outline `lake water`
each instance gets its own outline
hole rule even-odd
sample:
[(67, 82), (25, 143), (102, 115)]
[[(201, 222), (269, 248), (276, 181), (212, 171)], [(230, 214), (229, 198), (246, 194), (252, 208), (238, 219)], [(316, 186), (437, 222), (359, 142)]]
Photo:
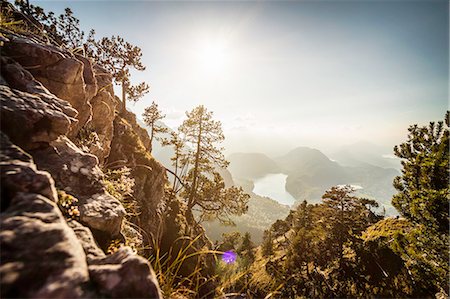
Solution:
[(296, 200), (285, 190), (285, 186), (287, 175), (280, 173), (276, 174), (268, 174), (262, 178), (258, 179), (254, 182), (254, 187), (253, 192), (258, 195), (263, 196), (269, 197), (277, 201), (282, 204), (289, 205), (291, 206)]

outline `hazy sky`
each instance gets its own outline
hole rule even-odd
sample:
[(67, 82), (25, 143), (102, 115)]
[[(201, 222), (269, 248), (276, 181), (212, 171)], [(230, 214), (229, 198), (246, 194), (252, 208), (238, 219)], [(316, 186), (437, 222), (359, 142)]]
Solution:
[(75, 1), (71, 2), (31, 1), (47, 9), (60, 14), (66, 6), (71, 7), (86, 32), (95, 27), (98, 37), (120, 35), (143, 50), (143, 61), (147, 68), (144, 72), (132, 74), (134, 83), (144, 80), (151, 85), (151, 92), (136, 105), (129, 104), (130, 109), (140, 116), (145, 107), (156, 101), (167, 115), (166, 123), (174, 128), (181, 123), (185, 111), (203, 103), (223, 124), (228, 152), (243, 151), (256, 151), (277, 155), (301, 144), (324, 149), (363, 140), (391, 147), (405, 139), (408, 125), (442, 119), (448, 106), (449, 54), (449, 1), (333, 1), (271, 2), (169, 2), (131, 1)]

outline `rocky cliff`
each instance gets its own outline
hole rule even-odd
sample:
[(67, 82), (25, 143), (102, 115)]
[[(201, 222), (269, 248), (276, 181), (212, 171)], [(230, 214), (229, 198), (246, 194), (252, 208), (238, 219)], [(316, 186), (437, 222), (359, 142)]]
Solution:
[[(94, 297), (129, 298), (160, 298), (161, 294), (155, 275), (148, 261), (135, 253), (127, 244), (127, 239), (132, 233), (139, 239), (141, 248), (151, 244), (163, 234), (164, 188), (166, 181), (165, 169), (149, 154), (149, 140), (144, 130), (138, 126), (134, 114), (127, 112), (117, 113), (118, 101), (114, 95), (111, 76), (87, 58), (25, 36), (2, 30), (0, 93), (1, 107), (1, 209), (0, 220), (2, 229), (0, 235), (1, 257), (1, 297), (78, 298)], [(128, 167), (134, 182), (134, 191), (131, 197), (139, 213), (130, 216), (122, 198), (113, 195), (107, 187), (108, 171)]]

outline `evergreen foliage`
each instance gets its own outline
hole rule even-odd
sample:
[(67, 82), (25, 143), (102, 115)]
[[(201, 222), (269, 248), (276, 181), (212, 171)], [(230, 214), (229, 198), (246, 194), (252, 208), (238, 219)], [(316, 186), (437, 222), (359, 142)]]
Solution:
[(81, 47), (84, 41), (84, 32), (80, 28), (80, 24), (79, 19), (74, 16), (72, 10), (69, 8), (65, 8), (64, 14), (57, 16), (52, 12), (46, 13), (41, 7), (30, 4), (28, 2), (16, 0), (15, 5), (25, 14), (34, 19), (35, 20), (29, 20), (28, 24), (31, 25), (28, 29), (32, 32), (46, 36), (50, 42), (58, 46), (64, 47), (68, 49), (73, 49)]
[(262, 254), (265, 258), (266, 257), (273, 255), (274, 251), (273, 246), (272, 234), (270, 230), (266, 230), (265, 232), (264, 230), (263, 241), (263, 242), (261, 246), (262, 250)]
[(202, 105), (195, 108), (190, 112), (186, 113), (187, 118), (179, 128), (179, 132), (183, 140), (186, 144), (185, 149), (175, 161), (181, 161), (181, 169), (185, 169), (187, 173), (183, 178), (183, 185), (184, 189), (181, 196), (186, 199), (187, 207), (190, 212), (195, 207), (200, 211), (200, 220), (217, 219), (224, 223), (232, 223), (230, 215), (240, 215), (248, 210), (247, 203), (249, 199), (249, 195), (244, 193), (242, 188), (233, 186), (229, 188), (225, 188), (225, 184), (221, 176), (216, 170), (218, 168), (226, 168), (228, 164), (222, 152), (223, 148), (217, 146), (225, 139), (221, 127), (221, 123), (212, 119), (212, 112), (210, 112)]
[[(153, 140), (161, 140), (161, 139), (158, 135), (163, 133), (167, 133), (168, 129), (162, 125), (161, 125), (160, 121), (166, 116), (158, 109), (158, 105), (153, 101), (151, 105), (152, 106), (146, 107), (144, 112), (143, 115), (145, 124), (150, 128), (150, 144), (152, 144)], [(174, 140), (174, 142), (178, 142), (176, 141)]]
[(125, 111), (126, 107), (126, 100), (137, 101), (149, 92), (149, 86), (144, 82), (139, 83), (138, 85), (132, 86), (130, 81), (131, 73), (130, 75), (131, 68), (142, 72), (146, 69), (141, 60), (142, 58), (142, 52), (140, 48), (126, 41), (121, 36), (104, 37), (99, 40), (95, 40), (95, 31), (91, 30), (84, 45), (86, 54), (108, 71), (113, 77), (116, 83), (121, 85), (122, 89), (122, 110)]
[(226, 233), (222, 234), (222, 241), (220, 245), (218, 246), (218, 250), (223, 252), (233, 250), (231, 251), (236, 251), (239, 243), (241, 242), (242, 238), (241, 234), (238, 232), (233, 232), (229, 233)]
[(449, 115), (447, 111), (446, 121), (435, 123), (422, 127), (415, 125), (410, 127), (407, 141), (394, 149), (396, 155), (403, 159), (403, 167), (402, 176), (396, 178), (394, 184), (399, 193), (393, 197), (393, 203), (404, 218), (385, 218), (375, 213), (373, 209), (378, 206), (375, 201), (354, 196), (354, 189), (350, 186), (336, 186), (326, 191), (321, 204), (311, 205), (303, 202), (284, 220), (276, 221), (266, 233), (261, 248), (261, 260), (256, 259), (251, 275), (256, 294), (265, 294), (263, 289), (258, 288), (259, 283), (267, 284), (256, 265), (265, 264), (265, 271), (271, 279), (271, 286), (279, 286), (276, 293), (281, 297), (291, 298), (298, 297), (384, 297), (390, 298), (409, 297), (419, 298), (440, 296), (447, 297), (449, 286), (449, 271), (448, 258), (449, 238), (448, 234), (449, 224), (448, 212), (449, 202)]
[(449, 161), (449, 132), (448, 111), (446, 121), (433, 122), (426, 126), (421, 127), (414, 125), (409, 128), (408, 140), (400, 145), (394, 148), (395, 155), (402, 159), (402, 176), (395, 178), (394, 185), (399, 192), (393, 198), (392, 203), (404, 217), (417, 224), (423, 224), (429, 229), (437, 233), (448, 233), (449, 227)]
[(447, 111), (444, 121), (430, 122), (428, 126), (422, 126), (414, 125), (410, 127), (407, 141), (394, 148), (395, 154), (402, 159), (402, 175), (394, 180), (394, 186), (399, 191), (393, 198), (392, 203), (405, 218), (414, 224), (414, 228), (405, 234), (398, 237), (397, 241), (401, 244), (396, 249), (405, 261), (406, 265), (422, 294), (431, 295), (440, 291), (448, 294), (450, 279), (448, 257), (450, 244), (449, 239), (449, 205), (450, 201), (449, 172), (449, 112)]
[(242, 242), (239, 247), (238, 246), (237, 252), (243, 260), (243, 267), (248, 268), (255, 258), (254, 252), (255, 244), (252, 242), (250, 233), (246, 232), (242, 238)]

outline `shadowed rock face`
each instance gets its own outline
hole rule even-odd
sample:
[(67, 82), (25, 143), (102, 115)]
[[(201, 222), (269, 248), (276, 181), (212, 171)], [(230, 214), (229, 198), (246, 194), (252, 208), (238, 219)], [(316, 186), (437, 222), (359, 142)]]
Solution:
[(100, 164), (104, 163), (106, 158), (109, 156), (111, 143), (113, 136), (113, 123), (115, 116), (116, 118), (115, 112), (118, 102), (114, 97), (114, 93), (112, 87), (112, 77), (103, 69), (97, 66), (94, 69), (95, 78), (98, 83), (98, 88), (95, 96), (91, 99), (92, 109), (92, 118), (89, 125), (96, 133), (98, 137), (98, 143), (94, 144), (90, 147), (90, 152), (98, 157)]
[(155, 275), (145, 259), (132, 253), (131, 249), (126, 247), (121, 247), (117, 252), (102, 259), (93, 262), (89, 267), (89, 271), (92, 281), (101, 288), (103, 294), (113, 298), (141, 298), (144, 296), (147, 298), (159, 298), (161, 297)]
[[(127, 247), (122, 247), (113, 255), (106, 255), (100, 247), (105, 248), (112, 239), (122, 239), (125, 210), (121, 202), (106, 192), (103, 183), (104, 175), (100, 167), (109, 155), (114, 132), (115, 108), (117, 104), (112, 87), (111, 76), (97, 67), (95, 73), (89, 60), (80, 56), (75, 56), (61, 49), (12, 34), (7, 34), (2, 40), (6, 43), (2, 48), (0, 85), (1, 117), (1, 129), (0, 172), (1, 176), (0, 289), (1, 297), (44, 298), (161, 298), (157, 280), (147, 260), (138, 256)], [(164, 171), (154, 159), (148, 166), (146, 173), (136, 184), (146, 215), (144, 219), (152, 219), (152, 230), (163, 195), (165, 179)], [(58, 195), (56, 187), (79, 200), (76, 204), (80, 214), (77, 221), (65, 218), (58, 206)], [(86, 147), (77, 142), (83, 127), (94, 132), (98, 138), (97, 142)]]
[(0, 85), (0, 101), (1, 105), (0, 112), (2, 130), (10, 136), (12, 140), (21, 146), (26, 149), (33, 149), (49, 143), (54, 140), (60, 135), (68, 133), (70, 127), (73, 122), (73, 118), (64, 112), (69, 111), (74, 112), (67, 107), (62, 107), (57, 98), (41, 94), (32, 94), (12, 89), (4, 85)]
[[(128, 248), (124, 247), (112, 255), (106, 256), (98, 247), (89, 229), (72, 220), (67, 223), (56, 204), (57, 196), (53, 180), (47, 172), (37, 170), (30, 156), (12, 144), (4, 134), (0, 133), (1, 142), (0, 161), (2, 211), (0, 215), (0, 224), (2, 228), (0, 233), (1, 259), (0, 271), (1, 297), (6, 298), (14, 297), (27, 298), (81, 298), (91, 297), (132, 298), (161, 298), (159, 288), (154, 274), (146, 260), (137, 256)], [(96, 204), (102, 204), (101, 200)]]
[(146, 234), (145, 243), (151, 244), (150, 236), (159, 237), (163, 231), (162, 214), (165, 193), (164, 189), (167, 179), (164, 167), (153, 158), (143, 144), (132, 124), (133, 117), (130, 122), (122, 116), (117, 116), (114, 121), (114, 136), (111, 145), (111, 151), (108, 159), (108, 163), (118, 166), (126, 166), (132, 169), (131, 175), (135, 180), (134, 197), (141, 213), (133, 219), (133, 222), (144, 230)]
[(126, 213), (120, 202), (106, 192), (102, 183), (103, 174), (98, 165), (98, 160), (96, 156), (83, 152), (70, 141), (67, 137), (62, 136), (50, 143), (50, 147), (33, 151), (32, 154), (39, 168), (48, 171), (55, 180), (57, 187), (74, 196), (79, 199), (79, 204), (80, 220), (85, 224), (91, 228), (105, 233), (112, 238), (119, 237), (123, 219)]
[(2, 202), (6, 196), (8, 200), (6, 209), (2, 211), (0, 221), (2, 229), (0, 233), (1, 257), (0, 275), (2, 297), (28, 297), (61, 298), (65, 297), (80, 298), (83, 293), (81, 285), (89, 280), (89, 276), (84, 252), (73, 231), (69, 228), (56, 205), (56, 191), (51, 178), (49, 174), (38, 170), (26, 155), (18, 148), (12, 145), (2, 133), (1, 138), (1, 152)]

